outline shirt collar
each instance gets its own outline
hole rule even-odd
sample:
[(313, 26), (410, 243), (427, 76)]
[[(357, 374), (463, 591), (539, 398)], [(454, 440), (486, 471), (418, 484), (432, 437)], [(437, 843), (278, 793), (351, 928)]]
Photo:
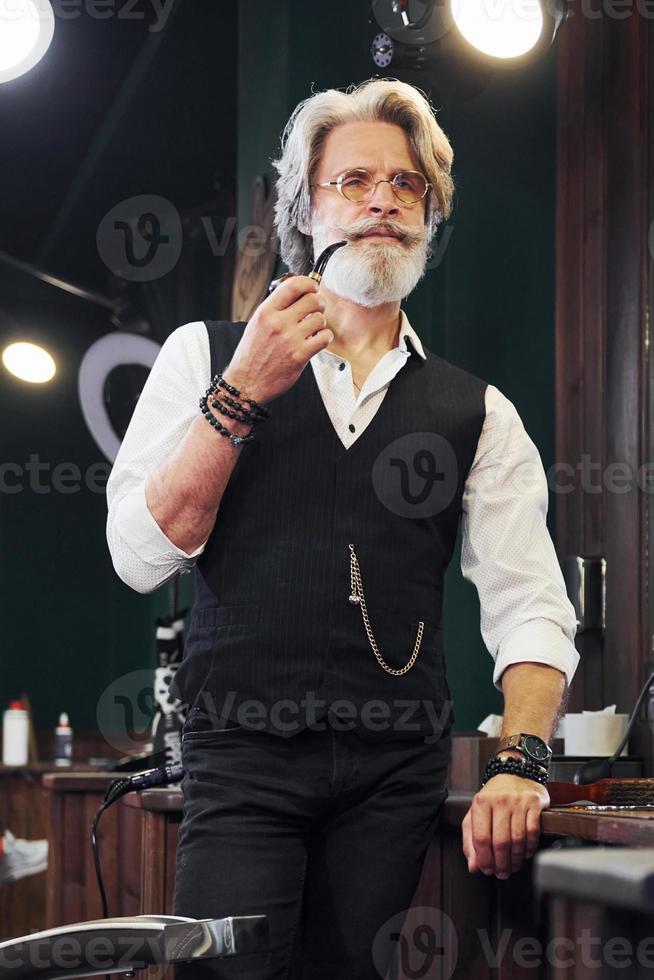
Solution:
[[(412, 353), (413, 348), (423, 360), (427, 359), (422, 343), (417, 333), (412, 327), (404, 310), (400, 310), (401, 315), (398, 346), (394, 350), (399, 350), (408, 356)], [(342, 360), (339, 356), (325, 349), (317, 352), (314, 357), (319, 360)]]
[(420, 338), (412, 327), (404, 310), (401, 310), (401, 317), (398, 348), (409, 355), (411, 352), (407, 345), (407, 339), (422, 359), (426, 361), (426, 355)]

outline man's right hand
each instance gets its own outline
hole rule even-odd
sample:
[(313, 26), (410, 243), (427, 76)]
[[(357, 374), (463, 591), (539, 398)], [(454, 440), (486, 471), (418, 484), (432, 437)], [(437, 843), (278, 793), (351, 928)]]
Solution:
[(261, 303), (247, 324), (240, 341), (228, 366), (223, 372), (225, 380), (241, 390), (243, 395), (264, 404), (289, 390), (297, 380), (312, 356), (329, 345), (333, 339), (333, 334), (326, 324), (324, 299), (317, 293), (319, 285), (309, 277), (297, 275), (285, 281)]

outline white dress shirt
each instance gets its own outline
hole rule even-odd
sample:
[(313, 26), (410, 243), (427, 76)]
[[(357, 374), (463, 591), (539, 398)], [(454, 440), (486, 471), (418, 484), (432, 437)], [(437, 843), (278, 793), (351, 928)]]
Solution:
[[(573, 643), (577, 620), (566, 594), (562, 574), (546, 524), (548, 500), (547, 482), (540, 457), (513, 404), (496, 388), (488, 384), (485, 396), (486, 416), (463, 496), (461, 569), (464, 577), (473, 582), (479, 593), (481, 634), (495, 664), (492, 681), (499, 690), (501, 673), (509, 664), (534, 660), (560, 669), (570, 682), (580, 658)], [(153, 591), (177, 573), (190, 571), (205, 545), (188, 555), (166, 537), (146, 506), (144, 487), (148, 476), (176, 447), (199, 411), (198, 402), (211, 377), (209, 341), (205, 324), (199, 320), (180, 327), (167, 338), (146, 382), (117, 457), (107, 485), (108, 514), (107, 538), (116, 573), (127, 584), (142, 594)], [(350, 363), (328, 350), (319, 351), (309, 360), (324, 404), (337, 434), (346, 448), (358, 439), (379, 409), (391, 381), (412, 355), (426, 358), (421, 342), (403, 311), (398, 346), (384, 354), (366, 379), (360, 394), (354, 391)], [(405, 336), (409, 336), (418, 354), (407, 347)]]

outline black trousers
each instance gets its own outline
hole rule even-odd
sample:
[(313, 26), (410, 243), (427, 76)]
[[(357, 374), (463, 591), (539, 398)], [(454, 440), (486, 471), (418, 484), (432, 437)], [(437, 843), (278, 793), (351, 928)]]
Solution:
[(363, 741), (356, 733), (335, 729), (324, 722), (322, 730), (307, 729), (288, 738), (245, 729), (229, 721), (223, 730), (202, 731), (207, 725), (194, 712), (185, 726), (183, 741), (184, 809), (177, 853), (174, 913), (202, 919), (265, 913), (268, 917), (270, 934), (269, 953), (220, 958), (176, 967), (175, 978), (239, 980), (378, 980), (387, 973), (399, 924), (411, 903), (428, 846), (435, 832), (440, 808), (447, 795), (445, 780), (451, 749), (451, 734), (427, 743), (421, 738), (380, 742)]

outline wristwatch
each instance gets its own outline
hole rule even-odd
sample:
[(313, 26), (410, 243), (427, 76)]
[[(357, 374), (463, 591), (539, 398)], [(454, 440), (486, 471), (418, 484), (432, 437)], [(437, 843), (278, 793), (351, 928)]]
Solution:
[(545, 741), (538, 736), (526, 733), (518, 733), (506, 737), (500, 741), (496, 749), (496, 753), (510, 749), (519, 751), (528, 759), (542, 766), (548, 766), (552, 755), (552, 751)]

